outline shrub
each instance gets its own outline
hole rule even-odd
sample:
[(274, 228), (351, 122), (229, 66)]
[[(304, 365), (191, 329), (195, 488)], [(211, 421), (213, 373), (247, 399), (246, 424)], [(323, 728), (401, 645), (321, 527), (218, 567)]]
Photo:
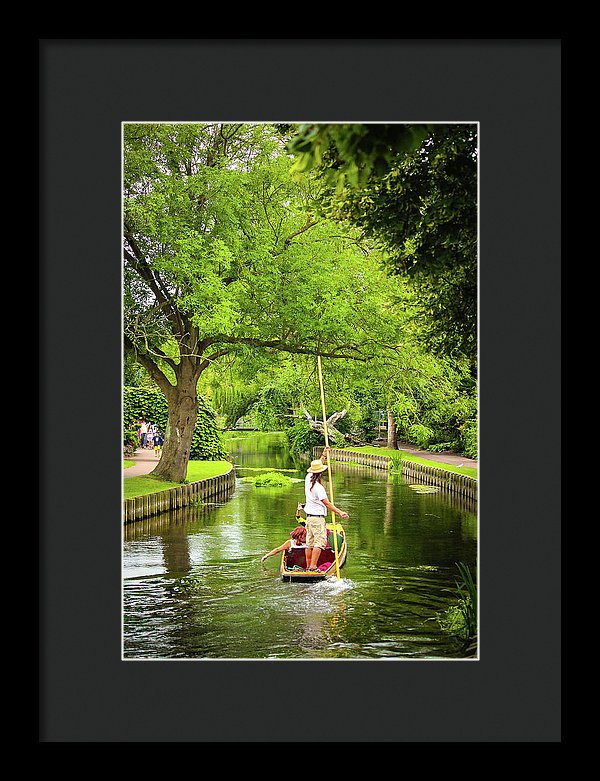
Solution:
[(415, 424), (409, 427), (409, 436), (411, 442), (422, 448), (427, 448), (434, 439), (435, 435), (434, 431), (430, 427), (420, 424)]
[(135, 449), (139, 443), (139, 439), (136, 431), (130, 428), (124, 430), (123, 437), (123, 443), (124, 447), (129, 448)]
[[(123, 425), (125, 429), (136, 425), (140, 418), (157, 425), (160, 431), (166, 433), (168, 418), (168, 405), (163, 393), (157, 388), (125, 387), (123, 395)], [(226, 459), (227, 453), (220, 436), (216, 421), (216, 414), (209, 406), (202, 396), (198, 396), (198, 415), (190, 449), (190, 459), (197, 460), (217, 460)]]
[(475, 418), (469, 420), (460, 427), (460, 440), (459, 449), (464, 455), (470, 458), (477, 459), (478, 457), (478, 432), (477, 419)]
[(285, 433), (290, 446), (290, 450), (292, 454), (311, 454), (314, 447), (324, 445), (324, 436), (312, 430), (306, 421), (298, 420), (293, 425), (286, 428)]
[(124, 455), (129, 456), (133, 455), (135, 451), (139, 444), (139, 439), (137, 433), (137, 431), (131, 428), (126, 428), (123, 432), (123, 441)]

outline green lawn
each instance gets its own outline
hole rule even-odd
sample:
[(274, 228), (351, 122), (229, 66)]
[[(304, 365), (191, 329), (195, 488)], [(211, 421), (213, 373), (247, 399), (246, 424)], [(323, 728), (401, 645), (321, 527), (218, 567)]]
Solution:
[(125, 459), (123, 463), (123, 468), (126, 469), (134, 465), (135, 463), (134, 461)]
[(418, 457), (405, 451), (384, 448), (372, 446), (364, 446), (360, 447), (348, 447), (344, 450), (351, 451), (384, 456), (398, 457), (399, 454), (402, 459), (417, 463), (444, 469), (453, 472), (466, 475), (477, 479), (478, 475), (478, 470), (474, 467), (459, 467), (451, 464), (443, 463)]
[[(130, 477), (123, 480), (123, 498), (127, 499), (172, 488), (183, 484), (164, 481), (151, 475), (143, 475), (136, 477)], [(205, 479), (227, 473), (233, 465), (228, 461), (189, 461), (186, 477), (188, 483), (196, 482)]]

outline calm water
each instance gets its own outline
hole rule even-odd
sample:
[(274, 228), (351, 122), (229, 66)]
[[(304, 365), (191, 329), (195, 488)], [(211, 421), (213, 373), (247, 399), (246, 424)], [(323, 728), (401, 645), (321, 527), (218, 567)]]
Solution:
[(337, 578), (313, 584), (282, 583), (278, 573), (279, 554), (260, 564), (260, 556), (285, 541), (294, 525), (296, 503), (303, 500), (303, 482), (306, 466), (291, 459), (280, 436), (268, 434), (232, 441), (229, 447), (240, 477), (259, 474), (255, 469), (293, 469), (286, 473), (298, 480), (288, 489), (265, 489), (238, 480), (234, 494), (226, 503), (189, 508), (125, 527), (123, 546), (123, 658), (155, 659), (464, 659), (463, 642), (442, 631), (436, 617), (456, 601), (457, 561), (474, 567), (477, 555), (477, 513), (439, 493), (419, 494), (400, 478), (389, 477), (384, 471), (349, 465), (334, 465), (334, 495), (337, 506), (351, 513), (344, 523), (348, 540), (348, 560)]

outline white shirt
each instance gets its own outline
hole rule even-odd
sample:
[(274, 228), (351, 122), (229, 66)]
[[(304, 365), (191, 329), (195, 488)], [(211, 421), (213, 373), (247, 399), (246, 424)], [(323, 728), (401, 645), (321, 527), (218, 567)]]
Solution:
[(309, 471), (305, 479), (305, 493), (306, 501), (304, 511), (306, 515), (312, 515), (327, 516), (327, 508), (323, 503), (322, 499), (327, 499), (327, 494), (325, 488), (320, 482), (316, 482), (311, 491), (311, 484), (313, 473)]

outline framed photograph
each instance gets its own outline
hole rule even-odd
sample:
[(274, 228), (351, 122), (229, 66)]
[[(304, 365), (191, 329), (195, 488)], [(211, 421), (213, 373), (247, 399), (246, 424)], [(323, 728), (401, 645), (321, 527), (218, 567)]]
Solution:
[[(305, 721), (305, 738), (360, 742), (560, 742), (560, 481), (548, 477), (560, 455), (560, 39), (244, 39), (40, 39), (41, 370), (40, 742), (287, 742), (290, 680), (311, 676), (323, 704), (348, 718)], [(184, 363), (200, 393), (195, 400), (184, 386)], [(176, 707), (177, 721), (159, 718)]]

